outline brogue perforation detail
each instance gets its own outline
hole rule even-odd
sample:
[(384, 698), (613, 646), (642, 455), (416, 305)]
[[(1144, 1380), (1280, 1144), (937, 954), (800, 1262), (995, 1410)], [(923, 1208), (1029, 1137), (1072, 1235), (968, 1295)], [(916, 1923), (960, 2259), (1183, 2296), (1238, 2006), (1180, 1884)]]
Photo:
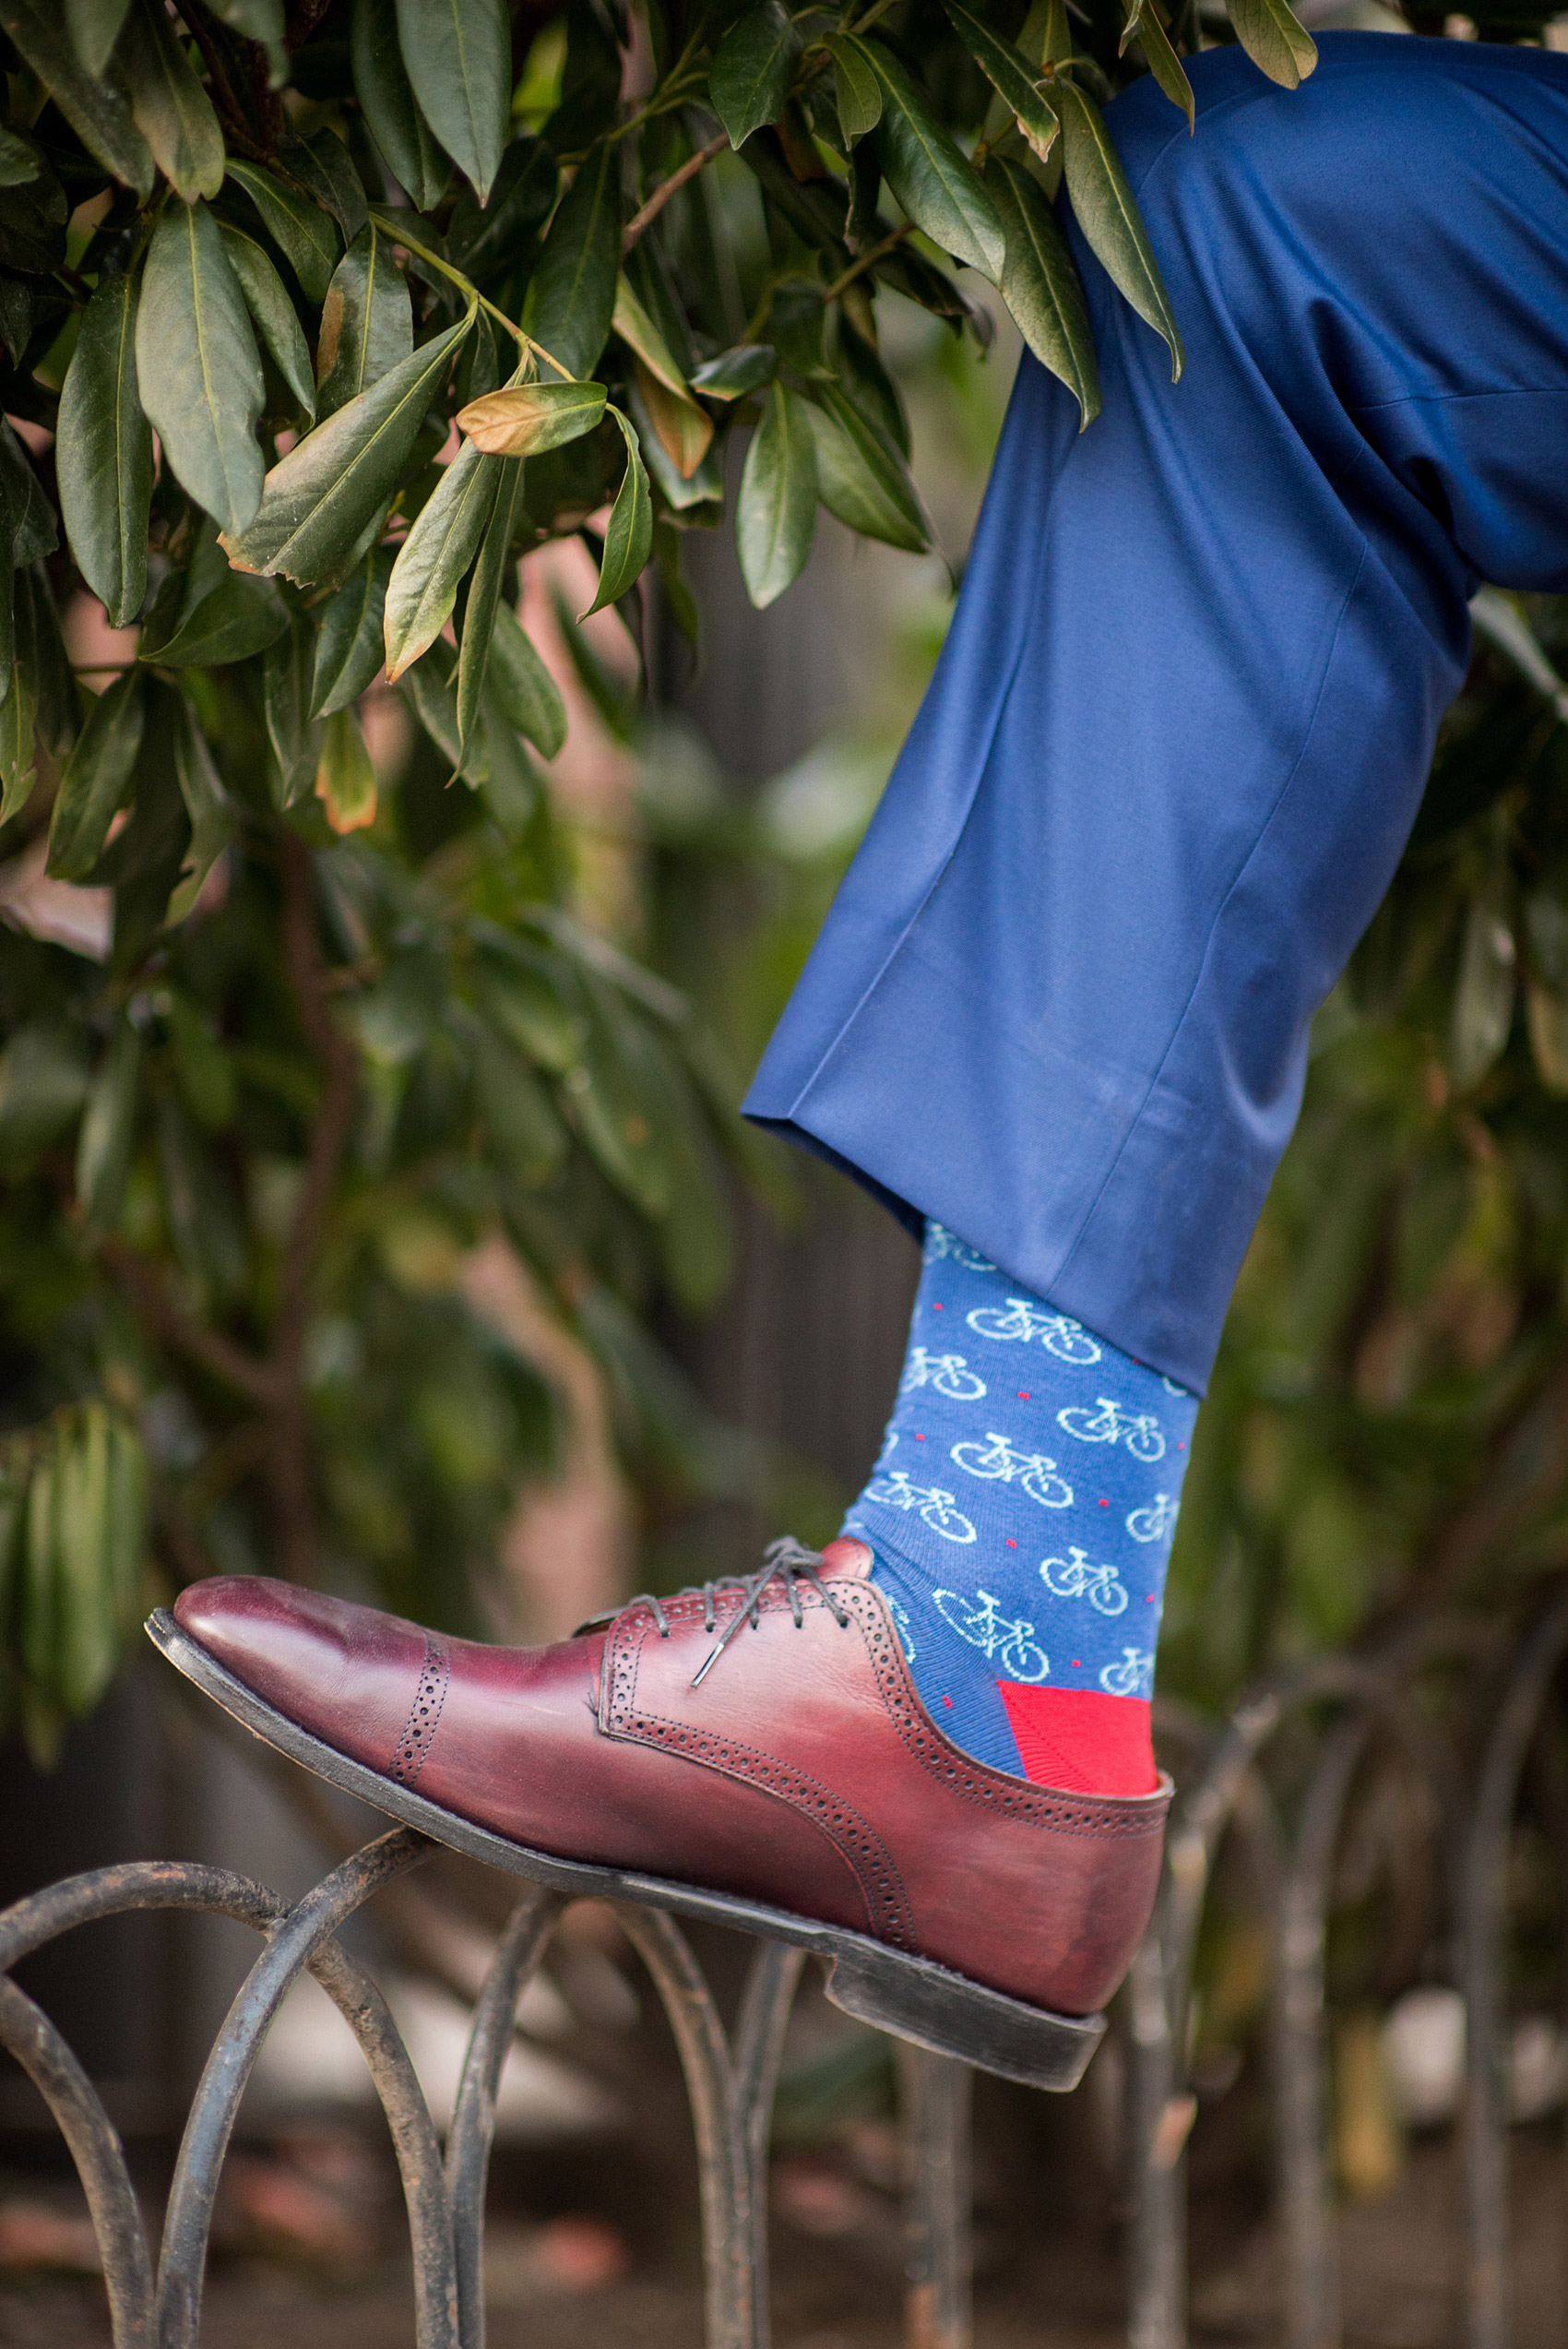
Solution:
[(884, 1609), (862, 1584), (835, 1583), (835, 1590), (861, 1631), (884, 1701), (903, 1742), (923, 1769), (964, 1800), (1001, 1816), (1062, 1833), (1106, 1838), (1140, 1837), (1162, 1832), (1167, 1806), (1151, 1803), (1134, 1811), (1114, 1802), (1054, 1795), (976, 1764), (935, 1731), (915, 1696), (906, 1663)]
[[(602, 1724), (610, 1734), (638, 1740), (746, 1783), (784, 1801), (814, 1821), (842, 1854), (860, 1886), (874, 1937), (898, 1949), (914, 1946), (907, 1898), (899, 1873), (882, 1840), (858, 1812), (828, 1785), (776, 1756), (734, 1738), (637, 1708), (636, 1691), (642, 1625), (618, 1623), (606, 1651), (607, 1702)], [(681, 1619), (674, 1607), (668, 1608), (672, 1623)]]
[(421, 1773), (438, 1725), (450, 1676), (450, 1657), (445, 1646), (427, 1632), (419, 1681), (408, 1718), (386, 1774), (392, 1782), (411, 1786)]

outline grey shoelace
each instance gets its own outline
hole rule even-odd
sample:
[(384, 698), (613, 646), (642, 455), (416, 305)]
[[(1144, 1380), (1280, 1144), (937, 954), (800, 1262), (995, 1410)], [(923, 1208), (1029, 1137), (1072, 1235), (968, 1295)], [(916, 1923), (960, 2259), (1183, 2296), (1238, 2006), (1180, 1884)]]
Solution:
[[(740, 1608), (689, 1684), (697, 1687), (747, 1622), (756, 1628), (760, 1618), (760, 1599), (775, 1576), (782, 1579), (795, 1628), (804, 1623), (799, 1590), (802, 1581), (815, 1589), (840, 1628), (848, 1628), (852, 1618), (822, 1579), (822, 1554), (805, 1546), (790, 1535), (773, 1541), (764, 1552), (764, 1566), (749, 1577), (727, 1576), (715, 1578), (674, 1594), (680, 1596), (701, 1594), (704, 1604), (704, 1628), (710, 1634), (717, 1628), (715, 1600), (720, 1591), (739, 1590), (743, 1596)], [(627, 1609), (640, 1605), (650, 1609), (661, 1640), (671, 1637), (671, 1628), (662, 1602), (656, 1594), (638, 1594), (627, 1603)]]

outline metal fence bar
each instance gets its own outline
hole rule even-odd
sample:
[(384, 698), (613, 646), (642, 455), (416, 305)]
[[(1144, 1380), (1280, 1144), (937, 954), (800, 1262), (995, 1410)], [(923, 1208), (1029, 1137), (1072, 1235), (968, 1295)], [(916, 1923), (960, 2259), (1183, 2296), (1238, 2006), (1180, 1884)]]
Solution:
[(970, 2117), (973, 2074), (968, 2066), (906, 2041), (897, 2042), (903, 2149), (906, 2247), (905, 2349), (969, 2349), (972, 2337)]

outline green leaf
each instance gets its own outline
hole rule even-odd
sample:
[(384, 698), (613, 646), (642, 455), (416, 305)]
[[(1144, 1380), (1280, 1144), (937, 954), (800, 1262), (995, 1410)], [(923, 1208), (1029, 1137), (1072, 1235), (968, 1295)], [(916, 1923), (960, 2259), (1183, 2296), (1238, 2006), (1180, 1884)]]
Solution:
[[(281, 51), (285, 36), (284, 0), (207, 0), (212, 15), (244, 38), (256, 42), (270, 52)], [(271, 87), (280, 88), (284, 75), (274, 58)]]
[(153, 156), (132, 116), (129, 101), (117, 84), (83, 66), (75, 50), (57, 0), (0, 0), (0, 25), (53, 98), (68, 123), (96, 160), (146, 202), (151, 194), (155, 173)]
[(375, 771), (362, 735), (356, 711), (346, 708), (327, 719), (315, 786), (316, 796), (323, 802), (330, 828), (340, 836), (374, 824), (377, 803)]
[(772, 603), (798, 578), (811, 553), (819, 492), (812, 420), (805, 402), (776, 382), (769, 389), (762, 418), (747, 450), (737, 508), (736, 530), (742, 570), (752, 603), (761, 610)]
[(597, 594), (583, 618), (615, 602), (634, 586), (650, 556), (652, 543), (652, 514), (650, 490), (633, 424), (617, 409), (610, 411), (620, 429), (626, 449), (626, 468), (609, 519)]
[(384, 658), (383, 617), (393, 557), (390, 549), (374, 549), (322, 609), (316, 639), (309, 715), (314, 719), (330, 715), (353, 704), (379, 673)]
[(731, 401), (746, 398), (772, 378), (778, 355), (772, 344), (742, 344), (733, 346), (696, 368), (691, 379), (692, 388), (708, 399)]
[(1080, 430), (1099, 413), (1100, 400), (1097, 363), (1086, 300), (1070, 247), (1052, 209), (1032, 174), (1009, 158), (992, 156), (985, 173), (1006, 235), (1006, 256), (1001, 281), (1003, 296), (1028, 345), (1037, 358), (1072, 391), (1080, 408)]
[(493, 459), (497, 477), (493, 503), (464, 608), (457, 683), (457, 710), (460, 742), (467, 745), (478, 720), (503, 582), (520, 504), (524, 473), (521, 459)]
[(619, 280), (613, 320), (614, 331), (636, 356), (639, 390), (658, 437), (683, 480), (690, 480), (702, 463), (715, 436), (712, 421), (693, 397), (686, 381), (663, 336), (624, 276)]
[(140, 677), (132, 673), (116, 679), (95, 703), (63, 772), (50, 828), (47, 869), (53, 878), (79, 882), (89, 876), (103, 848), (111, 824), (128, 790), (142, 740), (144, 708)]
[(19, 436), (9, 423), (0, 424), (0, 497), (9, 538), (11, 562), (19, 567), (54, 553), (59, 542), (55, 520)]
[(841, 132), (847, 148), (851, 148), (877, 126), (883, 109), (882, 85), (865, 58), (842, 36), (829, 35), (825, 44), (834, 59), (836, 102)]
[(397, 21), (402, 58), (417, 102), (432, 130), (484, 202), (497, 173), (505, 139), (512, 88), (509, 25), (505, 0), (397, 0)]
[(1102, 117), (1096, 104), (1069, 81), (1059, 79), (1052, 84), (1062, 115), (1065, 177), (1074, 211), (1084, 235), (1115, 285), (1137, 314), (1165, 339), (1171, 354), (1173, 382), (1180, 377), (1184, 363), (1183, 348), (1157, 262), (1134, 197)]
[(412, 313), (407, 282), (395, 264), (387, 233), (371, 221), (361, 232), (334, 271), (323, 306), (316, 362), (320, 412), (325, 418), (368, 388), (410, 354), (412, 348)]
[(146, 596), (147, 537), (152, 484), (152, 435), (139, 399), (135, 347), (137, 295), (134, 280), (125, 275), (103, 278), (82, 316), (60, 404), (56, 474), (65, 525), (76, 565), (117, 629), (133, 623)]
[(611, 331), (621, 258), (622, 207), (621, 153), (616, 145), (598, 149), (580, 166), (573, 185), (557, 209), (530, 284), (524, 325), (529, 335), (574, 378), (591, 375)]
[(472, 323), (472, 308), (461, 321), (418, 350), (307, 435), (267, 474), (259, 510), (250, 529), (224, 541), (232, 560), (240, 567), (268, 575), (281, 572), (305, 585), (330, 575), (335, 566), (350, 556), (360, 535), (392, 495), (455, 352)]
[(26, 1174), (70, 1126), (81, 1108), (87, 1091), (87, 1071), (76, 1034), (53, 1023), (37, 1022), (16, 1029), (0, 1055), (0, 1164), (12, 1178)]
[(255, 430), (264, 401), (264, 378), (241, 287), (214, 220), (205, 206), (170, 201), (159, 221), (147, 259), (137, 324), (137, 369), (142, 405), (161, 440), (165, 459), (189, 494), (231, 533), (241, 532), (254, 520), (261, 498), (264, 466)]
[(1027, 141), (1042, 161), (1046, 161), (1061, 128), (1056, 113), (1039, 90), (1028, 63), (1013, 43), (1001, 38), (959, 0), (944, 0), (945, 10), (957, 33), (1015, 117)]
[(1118, 50), (1123, 55), (1132, 40), (1141, 43), (1148, 67), (1161, 91), (1186, 114), (1190, 133), (1195, 126), (1195, 100), (1184, 66), (1171, 43), (1154, 0), (1134, 0)]
[(46, 566), (40, 562), (17, 578), (18, 604), (26, 591), (30, 609), (18, 635), (30, 645), (37, 701), (35, 724), (39, 737), (53, 754), (62, 757), (75, 742), (81, 716), (79, 693), (64, 640)]
[(509, 142), (487, 206), (481, 209), (469, 190), (460, 190), (447, 226), (446, 247), (448, 258), (469, 277), (479, 282), (517, 267), (530, 249), (530, 232), (549, 216), (555, 200), (560, 172), (552, 150), (540, 137), (526, 133)]
[(79, 1133), (76, 1166), (77, 1198), (83, 1222), (83, 1237), (89, 1245), (112, 1230), (120, 1216), (134, 1136), (140, 1060), (140, 1039), (128, 1019), (123, 1016), (90, 1086)]
[(459, 730), (454, 696), (446, 677), (450, 660), (445, 646), (437, 646), (405, 674), (399, 686), (422, 730), (448, 762), (452, 771), (476, 789), (482, 787), (489, 778), (488, 757), (482, 738), (464, 744)]
[(117, 54), (128, 90), (134, 119), (162, 172), (186, 203), (217, 196), (224, 176), (224, 139), (209, 99), (189, 66), (161, 0), (134, 0)]
[(486, 457), (470, 440), (445, 469), (439, 484), (419, 513), (394, 563), (386, 596), (384, 624), (388, 683), (393, 682), (430, 647), (451, 616), (459, 586), (475, 558), (493, 506), (499, 460)]
[(494, 1155), (504, 1171), (529, 1188), (540, 1186), (555, 1172), (567, 1150), (566, 1136), (552, 1107), (547, 1093), (525, 1058), (476, 1020), (469, 1039), (476, 1100)]
[(289, 626), (289, 614), (275, 582), (230, 570), (219, 554), (217, 577), (194, 596), (187, 594), (168, 637), (160, 640), (150, 621), (144, 631), (138, 658), (163, 666), (218, 667), (252, 657), (274, 642)]
[(761, 5), (748, 8), (726, 32), (714, 54), (710, 74), (711, 102), (735, 149), (757, 128), (778, 121), (790, 91), (801, 50), (801, 35), (779, 0), (761, 0)]
[(554, 759), (563, 746), (567, 733), (567, 714), (563, 697), (543, 661), (509, 605), (501, 604), (495, 612), (489, 670), (490, 687), (510, 723), (538, 748), (546, 759)]
[(86, 72), (95, 78), (102, 76), (121, 33), (130, 0), (65, 0), (65, 17), (72, 45)]
[(33, 636), (34, 612), (26, 572), (16, 575), (10, 686), (0, 705), (0, 823), (9, 822), (26, 805), (37, 779), (34, 758), (38, 687), (37, 658)]
[(261, 246), (243, 232), (220, 222), (222, 241), (252, 318), (286, 384), (306, 416), (314, 420), (316, 411), (315, 388), (308, 346), (292, 302), (276, 268)]
[(818, 493), (822, 503), (853, 531), (914, 553), (925, 552), (932, 537), (917, 492), (897, 450), (837, 386), (823, 388), (819, 404), (806, 408), (814, 441)]
[(1473, 899), (1466, 923), (1449, 1044), (1449, 1068), (1456, 1084), (1466, 1087), (1475, 1084), (1494, 1066), (1508, 1043), (1518, 986), (1518, 954), (1509, 918), (1507, 878), (1505, 867)]
[(1314, 42), (1283, 0), (1227, 0), (1228, 13), (1241, 44), (1260, 70), (1277, 84), (1292, 90), (1315, 68), (1318, 54)]
[(450, 174), (449, 163), (419, 108), (402, 62), (395, 12), (382, 0), (354, 0), (350, 30), (350, 54), (355, 90), (379, 153), (419, 212), (431, 212), (441, 199)]
[(0, 125), (0, 187), (15, 187), (31, 184), (40, 177), (40, 161), (37, 152), (24, 137), (7, 127)]
[(363, 182), (343, 141), (330, 128), (321, 127), (302, 137), (288, 133), (279, 140), (276, 152), (279, 169), (334, 219), (346, 246), (352, 244), (368, 221), (369, 209)]
[(286, 808), (311, 790), (320, 756), (323, 729), (321, 720), (312, 709), (312, 629), (303, 614), (290, 613), (288, 629), (267, 648), (263, 663), (263, 704), (267, 737), (275, 763), (274, 795), (279, 809)]
[(540, 454), (570, 442), (597, 428), (605, 411), (607, 394), (602, 384), (552, 381), (506, 387), (482, 395), (457, 412), (457, 424), (477, 448), (491, 456), (515, 458)]
[(308, 300), (318, 304), (324, 301), (341, 247), (338, 231), (330, 216), (306, 196), (254, 163), (232, 156), (227, 166), (228, 177), (246, 191), (265, 228), (286, 258)]
[(175, 769), (192, 833), (178, 883), (169, 900), (166, 920), (170, 925), (184, 921), (193, 908), (210, 870), (230, 844), (235, 830), (235, 814), (220, 781), (207, 742), (194, 713), (182, 699), (174, 733)]
[(1004, 239), (993, 204), (968, 161), (939, 121), (926, 95), (887, 49), (882, 44), (845, 36), (877, 76), (884, 93), (884, 109), (875, 132), (876, 150), (887, 183), (910, 219), (944, 249), (996, 281), (1004, 260)]

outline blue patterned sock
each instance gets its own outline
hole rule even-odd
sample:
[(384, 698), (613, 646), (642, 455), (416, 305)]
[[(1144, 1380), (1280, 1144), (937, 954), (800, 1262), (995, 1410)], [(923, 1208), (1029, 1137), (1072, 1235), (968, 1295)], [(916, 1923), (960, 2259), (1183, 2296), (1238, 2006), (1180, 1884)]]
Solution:
[(922, 1701), (946, 1735), (982, 1763), (1045, 1783), (1088, 1793), (1143, 1794), (1155, 1786), (1148, 1709), (1165, 1575), (1197, 1406), (1195, 1397), (1028, 1293), (942, 1226), (930, 1222), (898, 1401), (873, 1477), (848, 1512), (843, 1531), (869, 1544)]

